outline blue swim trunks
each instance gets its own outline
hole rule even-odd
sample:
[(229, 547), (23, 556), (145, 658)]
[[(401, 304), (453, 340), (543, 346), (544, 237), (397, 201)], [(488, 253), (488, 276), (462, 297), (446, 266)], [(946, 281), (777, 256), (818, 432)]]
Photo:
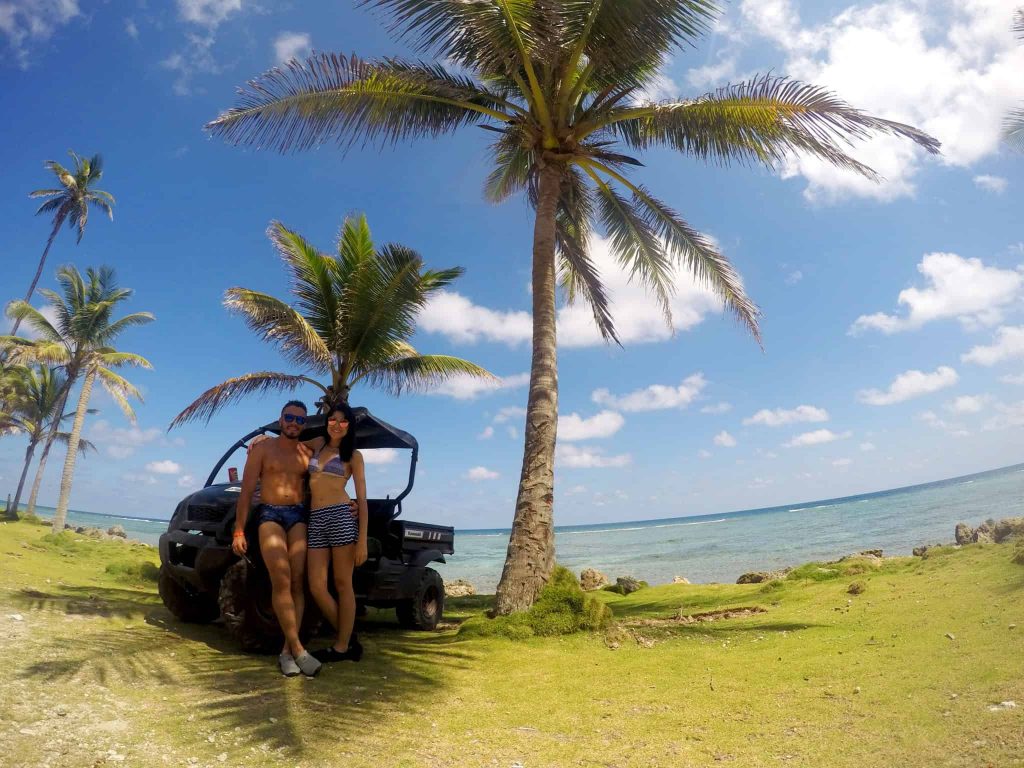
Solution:
[(307, 523), (308, 517), (305, 505), (300, 504), (292, 505), (282, 505), (262, 504), (257, 507), (257, 526), (268, 522), (275, 523), (283, 527), (286, 532), (297, 523)]

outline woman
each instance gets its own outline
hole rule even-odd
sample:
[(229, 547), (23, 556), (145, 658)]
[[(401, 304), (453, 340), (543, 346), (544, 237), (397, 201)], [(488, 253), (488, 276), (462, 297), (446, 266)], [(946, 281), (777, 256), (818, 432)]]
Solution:
[[(359, 661), (363, 649), (352, 637), (356, 606), (352, 580), (353, 570), (367, 560), (367, 526), (368, 514), (363, 456), (355, 448), (355, 429), (353, 412), (347, 404), (338, 404), (328, 413), (326, 427), (327, 437), (314, 439), (305, 443), (313, 452), (309, 463), (311, 503), (307, 537), (307, 573), (311, 592), (323, 614), (338, 631), (335, 644), (312, 655), (322, 662), (348, 660)], [(328, 572), (332, 564), (337, 601), (328, 589)], [(346, 484), (350, 478), (354, 479), (355, 503), (346, 492)]]

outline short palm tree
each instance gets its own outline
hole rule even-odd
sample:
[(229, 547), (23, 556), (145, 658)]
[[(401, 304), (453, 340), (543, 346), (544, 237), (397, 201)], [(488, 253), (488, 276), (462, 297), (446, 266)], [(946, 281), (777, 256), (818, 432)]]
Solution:
[[(27, 475), (36, 449), (40, 442), (46, 438), (55, 422), (62, 422), (72, 417), (72, 413), (61, 413), (59, 406), (63, 404), (66, 381), (66, 376), (59, 368), (44, 366), (27, 367), (24, 386), (21, 394), (13, 402), (11, 422), (17, 430), (26, 436), (28, 441), (23, 467), (12, 505), (7, 511), (7, 519), (16, 519)], [(71, 434), (57, 429), (55, 440), (69, 446)], [(79, 439), (78, 450), (83, 453), (96, 448), (88, 440)]]
[[(1010, 112), (1005, 121), (1004, 132), (1005, 141), (1018, 150), (1024, 150), (1024, 106), (1020, 106)], [(1014, 30), (1020, 40), (1024, 42), (1024, 8), (1019, 8), (1015, 15)]]
[[(60, 187), (31, 191), (30, 198), (46, 198), (35, 214), (53, 214), (51, 232), (34, 277), (25, 298), (25, 302), (30, 302), (41, 275), (52, 245), (62, 225), (67, 223), (68, 227), (77, 230), (77, 242), (81, 242), (87, 224), (90, 206), (98, 208), (107, 214), (112, 220), (114, 199), (111, 194), (94, 186), (102, 177), (102, 158), (98, 153), (91, 158), (84, 158), (70, 151), (74, 169), (69, 170), (55, 161), (46, 161), (45, 167), (55, 175)], [(16, 319), (10, 334), (16, 335), (21, 321)]]
[[(155, 318), (148, 312), (132, 313), (114, 321), (113, 314), (116, 307), (131, 296), (132, 290), (117, 287), (113, 270), (108, 267), (87, 270), (85, 280), (74, 266), (63, 266), (56, 272), (61, 293), (46, 289), (41, 291), (54, 312), (57, 321), (53, 324), (38, 310), (26, 301), (15, 301), (8, 305), (7, 314), (12, 319), (25, 321), (37, 337), (33, 340), (10, 336), (0, 337), (0, 344), (10, 345), (12, 362), (34, 362), (62, 366), (66, 379), (58, 409), (62, 413), (73, 387), (81, 379), (82, 385), (71, 431), (62, 477), (59, 500), (53, 522), (54, 530), (61, 531), (65, 522), (78, 448), (93, 386), (97, 379), (133, 424), (136, 419), (128, 398), (142, 399), (137, 388), (112, 369), (128, 366), (151, 368), (151, 364), (141, 356), (116, 350), (112, 345), (118, 336), (129, 328), (151, 322)], [(33, 511), (47, 456), (59, 430), (59, 420), (53, 423), (47, 437), (29, 504), (29, 511)]]
[(714, 291), (752, 334), (758, 335), (758, 309), (745, 293), (739, 275), (716, 247), (628, 172), (642, 163), (627, 153), (662, 146), (714, 163), (760, 163), (773, 167), (794, 153), (806, 153), (872, 178), (873, 171), (847, 154), (850, 140), (881, 133), (906, 137), (935, 153), (939, 143), (915, 128), (864, 114), (822, 88), (768, 75), (697, 97), (652, 101), (646, 94), (668, 54), (705, 34), (720, 11), (716, 0), (362, 0), (390, 15), (399, 38), (444, 64), (388, 58), (372, 60), (326, 54), (270, 70), (240, 91), (239, 103), (208, 124), (208, 130), (232, 143), (290, 151), (334, 141), (344, 145), (366, 141), (386, 144), (419, 137), (434, 137), (472, 124), (493, 132), (492, 169), (484, 191), (494, 203), (524, 191), (535, 211), (532, 255), (533, 347), (522, 472), (506, 563), (497, 593), (496, 611), (504, 614), (531, 605), (554, 566), (553, 473), (557, 418), (556, 285), (560, 282), (569, 300), (580, 297), (591, 306), (597, 326), (609, 341), (617, 338), (604, 285), (590, 255), (590, 234), (595, 223), (604, 229), (619, 263), (652, 292), (668, 319), (673, 269), (681, 263)]
[(347, 218), (340, 231), (337, 258), (320, 252), (297, 233), (274, 221), (267, 232), (290, 274), (295, 306), (269, 295), (243, 288), (228, 289), (223, 304), (231, 311), (241, 314), (249, 327), (267, 341), (276, 344), (286, 358), (306, 371), (307, 375), (263, 371), (232, 378), (208, 390), (173, 420), (171, 428), (195, 419), (209, 419), (218, 409), (253, 392), (290, 392), (308, 383), (323, 392), (317, 406), (322, 412), (338, 400), (347, 401), (351, 388), (362, 382), (397, 395), (408, 389), (418, 390), (455, 375), (492, 377), (486, 370), (470, 362), (447, 355), (421, 355), (408, 343), (415, 330), (415, 319), (432, 294), (452, 283), (463, 272), (462, 268), (423, 271), (423, 261), (417, 252), (396, 243), (376, 249), (365, 216)]

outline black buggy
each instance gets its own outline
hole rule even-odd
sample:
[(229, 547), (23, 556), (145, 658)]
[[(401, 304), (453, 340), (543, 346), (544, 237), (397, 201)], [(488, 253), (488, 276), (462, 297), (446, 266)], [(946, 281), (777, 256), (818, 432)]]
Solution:
[[(211, 471), (204, 488), (181, 500), (159, 544), (160, 557), (159, 592), (165, 605), (177, 617), (185, 622), (206, 623), (222, 617), (226, 627), (246, 650), (270, 652), (280, 648), (283, 639), (272, 608), (269, 576), (260, 554), (254, 514), (250, 514), (246, 532), (248, 551), (243, 559), (233, 554), (231, 547), (240, 482), (214, 482), (231, 457), (257, 435), (280, 432), (278, 421), (252, 431), (232, 445)], [(354, 408), (356, 439), (359, 449), (411, 449), (408, 485), (396, 498), (368, 499), (368, 560), (353, 573), (354, 589), (359, 606), (394, 607), (401, 626), (432, 631), (442, 617), (445, 593), (441, 575), (427, 564), (445, 561), (444, 555), (454, 553), (454, 528), (401, 520), (402, 502), (413, 487), (419, 445), (413, 436), (373, 416), (364, 408)], [(308, 637), (320, 623), (321, 615), (308, 592), (302, 630)], [(299, 439), (306, 440), (325, 434), (325, 416), (310, 416)]]

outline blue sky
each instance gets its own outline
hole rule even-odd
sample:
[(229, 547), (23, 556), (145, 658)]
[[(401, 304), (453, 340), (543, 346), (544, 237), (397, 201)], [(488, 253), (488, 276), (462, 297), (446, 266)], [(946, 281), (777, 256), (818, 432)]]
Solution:
[[(583, 309), (570, 307), (560, 315), (560, 441), (555, 521), (564, 524), (709, 513), (877, 490), (1021, 462), (1024, 418), (1024, 236), (1019, 221), (1024, 158), (999, 145), (1000, 115), (1024, 97), (1024, 49), (1011, 37), (1012, 0), (882, 2), (874, 4), (748, 0), (731, 4), (713, 36), (667, 62), (652, 97), (691, 96), (768, 69), (830, 87), (861, 108), (929, 130), (944, 142), (944, 157), (929, 159), (904, 143), (886, 140), (860, 145), (855, 154), (887, 177), (876, 186), (798, 157), (778, 170), (710, 167), (667, 152), (651, 152), (637, 175), (694, 225), (716, 237), (763, 311), (763, 350), (700, 288), (680, 275), (673, 337), (658, 322), (654, 303), (608, 266), (624, 348), (600, 345)], [(236, 0), (87, 4), (78, 0), (13, 0), (0, 6), (0, 87), (5, 95), (4, 140), (0, 146), (0, 298), (23, 295), (49, 232), (26, 192), (49, 185), (42, 163), (73, 150), (106, 156), (104, 187), (118, 199), (114, 222), (94, 216), (81, 246), (63, 233), (53, 249), (44, 284), (58, 264), (111, 265), (135, 295), (127, 309), (153, 311), (158, 321), (122, 336), (122, 348), (148, 356), (155, 370), (130, 374), (146, 395), (133, 427), (102, 394), (85, 431), (101, 452), (78, 463), (72, 508), (164, 518), (236, 437), (276, 415), (278, 399), (251, 400), (201, 424), (166, 433), (170, 420), (205, 388), (244, 371), (288, 368), (220, 306), (224, 290), (236, 285), (285, 295), (284, 274), (264, 234), (269, 221), (279, 219), (328, 251), (347, 212), (364, 211), (379, 242), (399, 241), (420, 251), (430, 266), (463, 265), (467, 274), (422, 317), (418, 349), (466, 356), (506, 379), (500, 389), (482, 392), (461, 381), (435, 394), (394, 398), (364, 389), (352, 398), (419, 437), (423, 458), (408, 515), (468, 527), (508, 525), (520, 466), (528, 345), (530, 213), (521, 199), (496, 208), (482, 201), (487, 135), (476, 129), (391, 149), (357, 148), (344, 155), (332, 147), (291, 157), (232, 148), (205, 136), (201, 126), (233, 102), (234, 87), (286, 57), (313, 49), (376, 55), (404, 52), (374, 15), (345, 3), (312, 2), (277, 8)], [(406, 456), (378, 456), (368, 475), (370, 493), (383, 495), (402, 486)], [(25, 444), (19, 437), (0, 440), (0, 496), (14, 489)], [(55, 451), (40, 500), (54, 505), (63, 456)]]

